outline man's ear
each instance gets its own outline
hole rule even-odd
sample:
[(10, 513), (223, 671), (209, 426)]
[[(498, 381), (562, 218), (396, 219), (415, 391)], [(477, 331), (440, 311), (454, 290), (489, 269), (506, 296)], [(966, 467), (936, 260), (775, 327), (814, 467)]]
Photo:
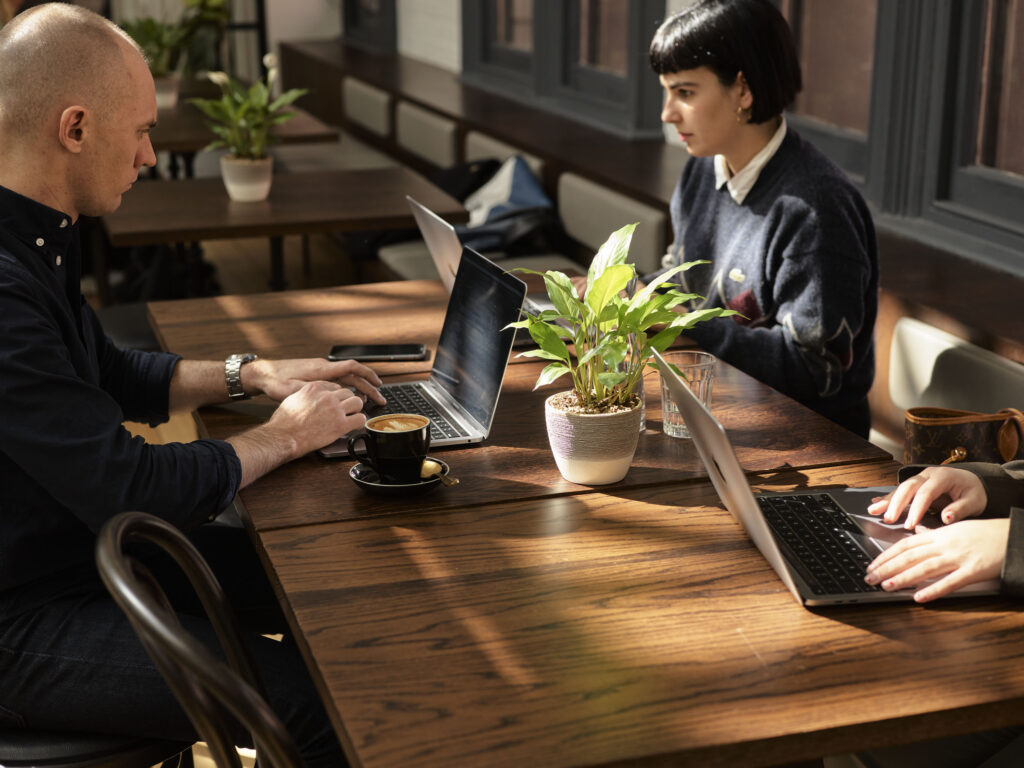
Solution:
[(88, 109), (81, 106), (72, 106), (67, 108), (61, 113), (59, 125), (59, 141), (68, 151), (77, 154), (82, 152), (90, 115)]

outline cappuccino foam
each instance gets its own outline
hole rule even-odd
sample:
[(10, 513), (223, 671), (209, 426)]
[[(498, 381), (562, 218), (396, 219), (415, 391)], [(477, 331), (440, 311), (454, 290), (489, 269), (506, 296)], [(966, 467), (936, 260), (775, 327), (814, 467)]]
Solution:
[(377, 431), (390, 432), (402, 432), (418, 430), (429, 424), (429, 420), (425, 417), (413, 414), (387, 414), (371, 419), (366, 426)]

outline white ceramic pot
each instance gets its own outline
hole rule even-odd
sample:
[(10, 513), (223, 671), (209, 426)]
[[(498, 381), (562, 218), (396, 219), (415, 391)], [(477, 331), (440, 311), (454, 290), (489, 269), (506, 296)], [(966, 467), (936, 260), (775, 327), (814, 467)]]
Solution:
[(175, 107), (177, 103), (180, 90), (180, 76), (175, 73), (154, 78), (156, 100), (158, 109), (171, 109)]
[(225, 155), (220, 158), (221, 173), (228, 195), (232, 200), (240, 202), (250, 202), (266, 200), (271, 188), (273, 165), (273, 156), (257, 159), (237, 158), (230, 155)]
[(639, 406), (627, 411), (605, 414), (582, 414), (563, 411), (552, 406), (553, 395), (545, 401), (545, 415), (549, 442), (557, 465), (565, 480), (584, 485), (600, 485), (614, 483), (625, 477), (632, 463), (639, 436), (639, 426), (642, 413)]

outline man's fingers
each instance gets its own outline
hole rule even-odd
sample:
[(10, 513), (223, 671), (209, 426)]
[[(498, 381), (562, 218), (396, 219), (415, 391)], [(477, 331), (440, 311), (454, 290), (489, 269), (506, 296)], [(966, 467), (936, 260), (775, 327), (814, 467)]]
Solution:
[(346, 385), (371, 399), (379, 405), (386, 405), (386, 399), (375, 386), (369, 381), (359, 376), (346, 376), (343, 380)]

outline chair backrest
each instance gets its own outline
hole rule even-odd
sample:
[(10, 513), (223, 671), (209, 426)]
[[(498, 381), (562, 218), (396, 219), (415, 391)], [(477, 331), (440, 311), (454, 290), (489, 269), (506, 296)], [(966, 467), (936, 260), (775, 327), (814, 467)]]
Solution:
[[(128, 617), (143, 644), (220, 767), (241, 768), (227, 725), (227, 715), (235, 717), (253, 737), (261, 767), (290, 768), (304, 763), (284, 725), (268, 705), (257, 670), (245, 645), (227, 598), (206, 562), (187, 538), (172, 525), (148, 513), (126, 512), (111, 518), (101, 530), (96, 547), (97, 568), (109, 592)], [(134, 539), (151, 543), (172, 556), (194, 588), (225, 651), (229, 664), (225, 664), (182, 627), (162, 590), (145, 567), (125, 551), (125, 545)]]
[(889, 391), (893, 403), (903, 409), (918, 406), (932, 406), (992, 413), (1006, 407), (1024, 408), (1024, 366), (918, 320), (904, 317), (898, 320), (893, 331), (889, 365)]
[(397, 104), (395, 118), (395, 140), (400, 147), (440, 168), (449, 168), (456, 163), (456, 141), (457, 127), (455, 122), (439, 114), (405, 101), (401, 101)]
[(345, 77), (342, 82), (342, 98), (346, 119), (382, 137), (389, 137), (392, 131), (391, 118), (391, 96), (386, 92), (353, 77)]
[(611, 233), (625, 225), (634, 222), (640, 223), (633, 236), (630, 251), (630, 261), (634, 263), (640, 276), (655, 271), (659, 266), (666, 249), (666, 215), (659, 210), (576, 174), (567, 172), (560, 174), (558, 182), (558, 207), (560, 216), (567, 233), (595, 253)]

